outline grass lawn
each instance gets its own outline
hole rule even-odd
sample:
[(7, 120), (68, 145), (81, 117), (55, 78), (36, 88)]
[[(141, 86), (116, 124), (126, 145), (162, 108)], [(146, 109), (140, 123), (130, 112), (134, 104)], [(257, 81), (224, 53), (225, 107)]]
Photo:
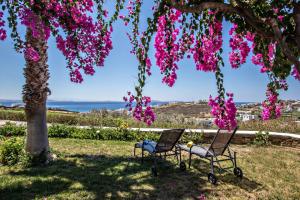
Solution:
[[(300, 150), (282, 147), (278, 147), (232, 146), (238, 153), (238, 163), (244, 172), (244, 179), (239, 180), (231, 173), (224, 173), (218, 176), (219, 180), (216, 186), (211, 185), (207, 180), (207, 173), (209, 169), (209, 164), (194, 158), (193, 167), (189, 170), (182, 172), (176, 166), (160, 165), (158, 177), (152, 177), (150, 172), (151, 162), (147, 160), (143, 166), (140, 161), (131, 157), (133, 144), (129, 142), (64, 139), (50, 139), (51, 146), (54, 152), (58, 154), (58, 159), (48, 166), (25, 169), (18, 167), (0, 167), (0, 199), (82, 199), (119, 199), (123, 198), (132, 199), (194, 199), (204, 193), (210, 199), (300, 199)], [(175, 159), (169, 162), (175, 163)]]

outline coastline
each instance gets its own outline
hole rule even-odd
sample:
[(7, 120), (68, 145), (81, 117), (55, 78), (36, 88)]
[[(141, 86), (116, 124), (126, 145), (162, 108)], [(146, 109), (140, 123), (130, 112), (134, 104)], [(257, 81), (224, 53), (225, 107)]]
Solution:
[[(126, 104), (125, 102), (117, 101), (56, 101), (50, 100), (48, 101), (47, 102), (47, 109), (53, 111), (71, 112), (78, 113), (86, 113), (91, 112), (95, 110), (120, 111), (121, 113), (125, 108), (126, 110)], [(24, 108), (24, 103), (20, 100), (1, 100), (0, 98), (0, 108), (5, 109), (13, 109)], [(197, 102), (172, 101), (171, 101), (153, 101), (151, 105), (154, 107), (158, 107), (166, 105), (181, 104), (196, 104)], [(246, 104), (253, 104), (256, 102), (236, 102), (236, 105), (239, 106)], [(204, 103), (203, 101), (202, 104)]]

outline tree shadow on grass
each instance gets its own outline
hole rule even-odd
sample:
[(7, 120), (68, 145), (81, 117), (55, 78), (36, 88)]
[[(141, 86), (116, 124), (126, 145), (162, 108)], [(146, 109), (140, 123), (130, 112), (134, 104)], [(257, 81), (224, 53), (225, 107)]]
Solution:
[[(48, 197), (58, 199), (119, 199), (123, 198), (138, 199), (181, 199), (187, 197), (197, 198), (200, 194), (209, 193), (215, 188), (204, 187), (207, 183), (206, 175), (199, 176), (199, 174), (189, 170), (182, 172), (168, 161), (163, 165), (159, 165), (159, 176), (155, 177), (151, 176), (150, 169), (152, 162), (146, 161), (142, 166), (139, 160), (128, 157), (117, 156), (85, 155), (75, 154), (59, 159), (50, 165), (45, 167), (36, 167), (8, 173), (14, 179), (22, 178), (25, 182), (17, 181), (11, 184), (7, 184), (5, 188), (0, 188), (0, 199), (28, 199)], [(259, 185), (246, 179), (243, 184), (239, 184), (240, 187), (245, 187), (247, 191), (253, 190)], [(198, 169), (205, 173), (209, 168), (204, 166)], [(235, 183), (229, 179), (226, 179), (232, 184)], [(242, 185), (246, 183), (247, 187)]]

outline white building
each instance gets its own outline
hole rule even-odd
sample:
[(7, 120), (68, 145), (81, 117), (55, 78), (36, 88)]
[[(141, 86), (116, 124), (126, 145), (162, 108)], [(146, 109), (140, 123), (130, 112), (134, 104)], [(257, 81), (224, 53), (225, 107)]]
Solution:
[(254, 120), (258, 119), (258, 116), (250, 113), (252, 112), (250, 111), (238, 111), (238, 118), (242, 121), (247, 121)]
[(241, 114), (240, 116), (242, 121), (248, 121), (258, 119), (258, 116), (257, 115), (247, 114)]

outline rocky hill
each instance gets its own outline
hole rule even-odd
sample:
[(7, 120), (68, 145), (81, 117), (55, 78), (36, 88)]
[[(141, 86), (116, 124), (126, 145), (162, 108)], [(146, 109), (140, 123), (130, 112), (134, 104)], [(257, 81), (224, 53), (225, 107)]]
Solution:
[(168, 104), (160, 106), (155, 108), (155, 112), (156, 114), (173, 115), (183, 115), (187, 117), (206, 117), (208, 114), (209, 116), (210, 108), (207, 104), (208, 103), (170, 103), (172, 104)]

